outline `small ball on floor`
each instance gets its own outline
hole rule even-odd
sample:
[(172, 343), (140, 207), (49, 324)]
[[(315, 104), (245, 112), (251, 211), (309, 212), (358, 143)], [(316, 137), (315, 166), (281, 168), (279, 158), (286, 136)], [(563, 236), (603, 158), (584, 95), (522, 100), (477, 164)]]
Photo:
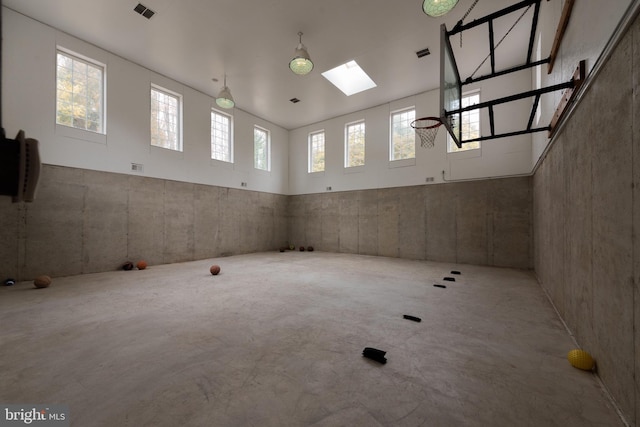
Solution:
[(52, 282), (52, 278), (46, 275), (42, 275), (35, 278), (33, 283), (36, 288), (47, 288)]
[(568, 352), (567, 357), (571, 365), (579, 369), (589, 371), (593, 370), (595, 366), (595, 362), (591, 355), (587, 352), (583, 350), (579, 349), (574, 349)]
[(221, 269), (219, 265), (212, 265), (210, 268), (210, 273), (213, 275), (217, 275), (220, 273)]

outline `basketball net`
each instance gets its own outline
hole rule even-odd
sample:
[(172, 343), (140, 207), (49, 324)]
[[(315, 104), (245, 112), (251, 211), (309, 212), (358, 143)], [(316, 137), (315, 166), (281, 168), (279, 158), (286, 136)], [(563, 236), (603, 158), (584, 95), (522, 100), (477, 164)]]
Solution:
[(411, 123), (411, 127), (415, 130), (416, 134), (420, 137), (421, 141), (421, 147), (426, 148), (433, 148), (435, 144), (435, 138), (442, 123), (441, 119), (436, 117), (427, 117), (423, 118), (417, 119)]

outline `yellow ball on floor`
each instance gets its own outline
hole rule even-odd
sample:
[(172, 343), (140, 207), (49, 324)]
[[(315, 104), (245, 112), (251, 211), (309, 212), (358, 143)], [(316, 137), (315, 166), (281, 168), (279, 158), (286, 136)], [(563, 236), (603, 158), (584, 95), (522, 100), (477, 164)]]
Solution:
[(567, 357), (572, 366), (584, 370), (589, 371), (593, 369), (595, 365), (595, 361), (589, 353), (583, 350), (579, 349), (574, 349), (568, 353)]

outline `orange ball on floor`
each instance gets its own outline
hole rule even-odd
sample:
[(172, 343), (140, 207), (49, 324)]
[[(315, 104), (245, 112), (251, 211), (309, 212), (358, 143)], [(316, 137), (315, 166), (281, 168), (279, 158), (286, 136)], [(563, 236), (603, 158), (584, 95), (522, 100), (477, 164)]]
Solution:
[(34, 286), (37, 288), (45, 288), (49, 286), (51, 284), (52, 280), (49, 276), (45, 275), (37, 276), (34, 280)]

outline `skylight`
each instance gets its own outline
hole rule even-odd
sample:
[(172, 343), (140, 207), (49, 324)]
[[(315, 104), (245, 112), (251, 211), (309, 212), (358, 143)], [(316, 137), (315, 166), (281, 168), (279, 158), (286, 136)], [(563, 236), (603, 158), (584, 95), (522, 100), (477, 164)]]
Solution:
[(353, 60), (322, 73), (322, 75), (339, 89), (347, 96), (352, 95), (378, 86), (373, 81), (354, 60)]

